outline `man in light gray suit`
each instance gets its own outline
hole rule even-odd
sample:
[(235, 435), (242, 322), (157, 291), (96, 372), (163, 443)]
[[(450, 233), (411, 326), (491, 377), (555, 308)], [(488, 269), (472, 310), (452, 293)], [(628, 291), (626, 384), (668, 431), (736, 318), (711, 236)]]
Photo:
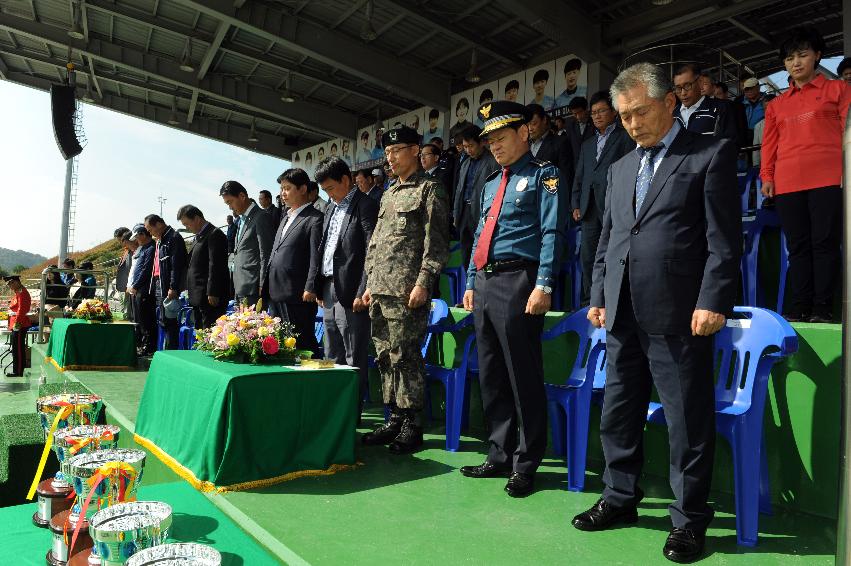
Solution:
[(590, 296), (591, 279), (594, 259), (601, 231), (607, 186), (607, 177), (609, 166), (634, 149), (636, 144), (618, 123), (617, 116), (607, 91), (601, 91), (591, 96), (592, 119), (596, 134), (582, 143), (571, 194), (572, 220), (581, 223), (581, 235), (580, 258), (582, 269), (582, 305), (588, 304)]
[(255, 305), (263, 292), (262, 285), (265, 278), (270, 254), (275, 236), (276, 230), (272, 216), (263, 211), (248, 195), (247, 191), (238, 181), (227, 181), (221, 186), (220, 195), (227, 206), (240, 218), (234, 254), (233, 278), (235, 298), (238, 304)]
[(736, 172), (736, 147), (732, 141), (698, 134), (684, 129), (671, 115), (677, 103), (665, 68), (642, 62), (623, 71), (613, 83), (610, 91), (624, 127), (639, 146), (610, 167), (602, 232), (596, 254), (588, 318), (595, 327), (606, 326), (607, 373), (600, 429), (605, 463), (603, 495), (593, 507), (573, 518), (573, 525), (580, 530), (595, 531), (638, 520), (637, 507), (643, 495), (638, 485), (643, 463), (642, 440), (653, 385), (657, 389), (668, 427), (670, 450), (670, 484), (676, 500), (669, 506), (673, 527), (663, 548), (663, 555), (673, 562), (686, 563), (699, 559), (704, 551), (706, 529), (714, 516), (708, 501), (714, 459), (715, 417), (712, 335), (722, 329), (732, 312), (737, 293), (742, 246), (741, 217)]

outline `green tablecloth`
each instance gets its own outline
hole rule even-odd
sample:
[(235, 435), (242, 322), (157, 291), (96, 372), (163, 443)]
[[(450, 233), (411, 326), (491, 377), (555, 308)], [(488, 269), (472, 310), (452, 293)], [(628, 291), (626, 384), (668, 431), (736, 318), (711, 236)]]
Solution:
[(76, 319), (56, 319), (52, 325), (46, 355), (60, 370), (87, 369), (107, 370), (132, 369), (136, 364), (135, 332), (133, 324), (123, 323), (92, 323)]
[(260, 487), (307, 474), (331, 473), (355, 462), (354, 451), (358, 402), (358, 377), (353, 369), (308, 370), (281, 366), (240, 364), (216, 360), (206, 353), (195, 351), (161, 351), (154, 356), (140, 403), (136, 424), (136, 440), (198, 489), (226, 491)]

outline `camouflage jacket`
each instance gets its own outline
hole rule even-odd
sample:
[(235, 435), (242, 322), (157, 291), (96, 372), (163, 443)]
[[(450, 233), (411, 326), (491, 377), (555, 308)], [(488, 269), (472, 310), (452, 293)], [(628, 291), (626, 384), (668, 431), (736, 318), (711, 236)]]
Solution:
[(396, 181), (385, 192), (382, 198), (376, 226), (368, 247), (366, 261), (367, 286), (372, 294), (393, 296), (403, 298), (408, 296), (415, 285), (419, 285), (431, 292), (448, 258), (449, 230), (448, 196), (442, 183), (419, 170), (403, 183)]

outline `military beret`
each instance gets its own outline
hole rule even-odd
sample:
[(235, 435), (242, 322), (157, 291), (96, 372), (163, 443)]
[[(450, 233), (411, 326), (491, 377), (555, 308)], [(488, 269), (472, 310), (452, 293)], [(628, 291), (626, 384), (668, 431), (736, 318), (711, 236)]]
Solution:
[(384, 148), (396, 144), (419, 144), (420, 138), (418, 132), (414, 129), (406, 126), (402, 126), (397, 128), (391, 129), (385, 132), (382, 137), (382, 147)]
[(478, 115), (484, 125), (480, 137), (486, 136), (490, 132), (509, 126), (513, 127), (528, 122), (531, 118), (531, 113), (525, 106), (519, 103), (510, 101), (492, 101), (481, 106), (478, 111)]

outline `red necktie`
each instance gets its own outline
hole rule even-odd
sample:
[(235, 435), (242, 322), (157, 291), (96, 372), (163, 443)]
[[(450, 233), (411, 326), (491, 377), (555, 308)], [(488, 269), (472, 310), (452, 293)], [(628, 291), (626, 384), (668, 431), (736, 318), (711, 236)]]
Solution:
[(505, 192), (509, 177), (509, 167), (503, 167), (501, 181), (489, 211), (488, 215), (485, 219), (484, 226), (478, 240), (477, 246), (473, 258), (474, 264), (477, 270), (481, 270), (488, 262), (488, 258), (494, 232), (503, 202)]

